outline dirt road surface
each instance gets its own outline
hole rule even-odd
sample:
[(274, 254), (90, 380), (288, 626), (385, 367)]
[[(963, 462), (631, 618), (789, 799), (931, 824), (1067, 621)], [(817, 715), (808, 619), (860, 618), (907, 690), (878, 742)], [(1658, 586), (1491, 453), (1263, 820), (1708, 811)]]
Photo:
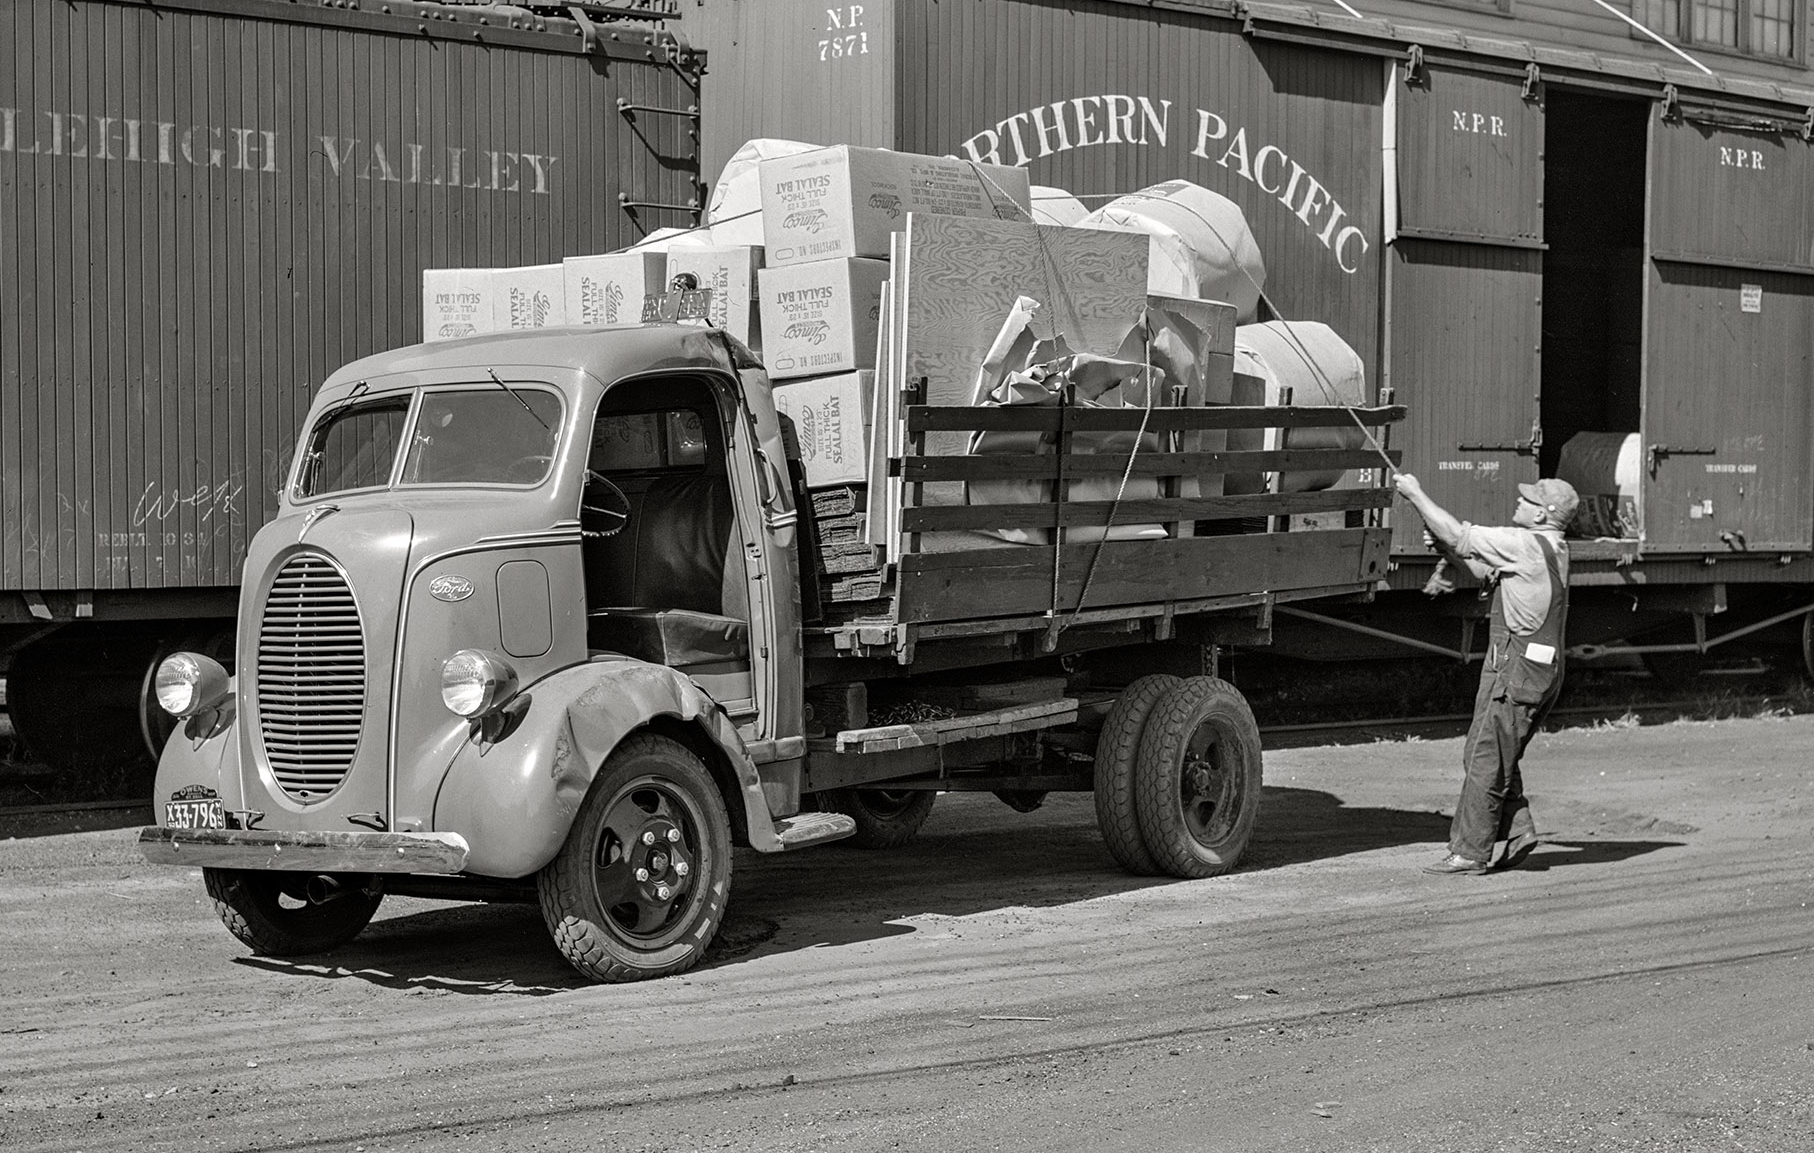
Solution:
[(1262, 826), (1239, 872), (1203, 882), (1141, 880), (1116, 871), (1097, 836), (1088, 797), (1062, 796), (1023, 816), (986, 797), (945, 797), (914, 844), (882, 855), (832, 847), (784, 858), (738, 857), (731, 915), (711, 963), (686, 976), (634, 986), (587, 987), (562, 964), (532, 908), (391, 900), (353, 946), (303, 963), (252, 958), (219, 926), (195, 871), (141, 864), (129, 828), (0, 839), (0, 1143), (3, 1150), (953, 1150), (1535, 1150), (1802, 1151), (1814, 1146), (1814, 716), (1568, 730), (1539, 737), (1530, 756), (1530, 788), (1545, 841), (1524, 870), (1486, 877), (1426, 877), (1417, 868), (1440, 855), (1457, 780), (1456, 738), (1271, 751)]

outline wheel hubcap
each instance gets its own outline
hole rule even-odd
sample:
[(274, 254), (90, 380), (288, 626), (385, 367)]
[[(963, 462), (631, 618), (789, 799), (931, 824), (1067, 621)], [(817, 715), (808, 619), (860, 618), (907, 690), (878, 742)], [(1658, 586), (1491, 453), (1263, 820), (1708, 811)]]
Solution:
[(661, 782), (644, 782), (625, 789), (608, 808), (600, 828), (593, 868), (597, 900), (617, 932), (647, 944), (683, 922), (683, 913), (694, 892), (699, 863), (697, 825), (687, 798)]
[(1242, 785), (1237, 753), (1220, 742), (1209, 726), (1201, 726), (1193, 733), (1185, 749), (1180, 775), (1180, 802), (1185, 822), (1194, 838), (1200, 842), (1211, 843), (1225, 834), (1238, 812)]

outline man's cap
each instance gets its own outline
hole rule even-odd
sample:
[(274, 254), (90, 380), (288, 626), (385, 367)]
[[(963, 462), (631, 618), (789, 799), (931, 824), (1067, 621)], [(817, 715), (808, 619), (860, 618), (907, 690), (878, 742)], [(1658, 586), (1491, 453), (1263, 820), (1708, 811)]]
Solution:
[(1518, 484), (1518, 491), (1522, 497), (1543, 507), (1551, 524), (1560, 529), (1566, 527), (1573, 518), (1578, 507), (1579, 499), (1574, 487), (1567, 482), (1556, 478), (1543, 478), (1532, 484)]

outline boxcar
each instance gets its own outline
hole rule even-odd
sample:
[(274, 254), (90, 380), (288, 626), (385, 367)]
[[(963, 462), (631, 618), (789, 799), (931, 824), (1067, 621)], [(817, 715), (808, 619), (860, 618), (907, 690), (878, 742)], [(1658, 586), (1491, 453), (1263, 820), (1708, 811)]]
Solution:
[(337, 364), (421, 338), (421, 270), (431, 267), (524, 265), (622, 246), (656, 225), (692, 222), (698, 175), (696, 63), (657, 22), (545, 18), (528, 10), (409, 3), (309, 5), (268, 0), (174, 0), (154, 6), (105, 0), (0, 0), (0, 629), (0, 662), (15, 726), (40, 756), (55, 761), (136, 749), (161, 724), (143, 689), (160, 653), (172, 646), (210, 648), (231, 625), (247, 540), (276, 510), (275, 494), (312, 392)]
[[(1063, 188), (1089, 204), (1178, 176), (1209, 187), (1241, 205), (1266, 257), (1266, 295), (1276, 315), (1328, 323), (1363, 356), (1375, 398), (1410, 408), (1392, 443), (1447, 507), (1482, 522), (1509, 518), (1516, 483), (1555, 471), (1576, 434), (1621, 434), (1639, 449), (1606, 484), (1625, 514), (1611, 534), (1573, 542), (1571, 641), (1585, 651), (1618, 644), (1669, 670), (1737, 638), (1799, 628), (1805, 660), (1814, 654), (1814, 112), (1804, 77), (1806, 28), (1750, 57), (1669, 51), (1596, 8), (1579, 5), (1432, 5), (1393, 0), (1390, 22), (1302, 8), (1196, 0), (885, 0), (831, 7), (814, 0), (701, 0), (684, 21), (691, 44), (707, 51), (703, 136), (709, 175), (747, 138), (766, 136), (906, 149), (1028, 166), (1035, 184)], [(1392, 575), (1373, 603), (1340, 613), (1280, 615), (1277, 648), (1323, 657), (1474, 651), (1475, 597), (1450, 598), (1434, 613), (1415, 594), (1435, 564), (1412, 517), (1398, 522)]]

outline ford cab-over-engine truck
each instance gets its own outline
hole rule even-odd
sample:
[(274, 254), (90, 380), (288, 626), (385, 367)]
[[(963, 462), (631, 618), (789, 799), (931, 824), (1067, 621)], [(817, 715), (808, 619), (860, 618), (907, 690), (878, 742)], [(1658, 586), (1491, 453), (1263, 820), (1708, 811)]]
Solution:
[[(715, 329), (658, 324), (608, 329), (553, 329), (424, 344), (362, 359), (333, 374), (316, 396), (275, 517), (250, 543), (240, 599), (235, 676), (204, 654), (176, 653), (157, 670), (158, 698), (180, 721), (162, 754), (142, 850), (150, 861), (198, 867), (226, 927), (257, 952), (278, 955), (327, 950), (356, 936), (388, 893), (456, 899), (537, 899), (562, 954), (584, 975), (611, 982), (677, 973), (700, 960), (727, 909), (733, 844), (784, 852), (843, 838), (874, 848), (905, 842), (941, 791), (989, 791), (1023, 811), (1054, 790), (1091, 790), (1112, 856), (1135, 872), (1200, 878), (1233, 868), (1253, 828), (1262, 785), (1258, 728), (1237, 690), (1211, 675), (1216, 640), (1263, 640), (1274, 603), (1305, 597), (1366, 596), (1384, 573), (1388, 531), (1374, 524), (1388, 488), (1230, 496), (1176, 496), (1182, 474), (1369, 465), (1368, 454), (1337, 448), (1191, 452), (1193, 431), (1387, 423), (1397, 409), (1181, 407), (1122, 410), (905, 407), (906, 448), (892, 463), (907, 504), (891, 555), (890, 614), (827, 624), (815, 607), (811, 508), (761, 364)], [(1051, 475), (1060, 481), (1035, 503), (919, 508), (924, 482)], [(1044, 428), (1050, 452), (993, 459), (923, 453), (927, 429)], [(1044, 526), (1057, 541), (921, 554), (922, 532), (996, 522)], [(1065, 477), (1129, 475), (1159, 478), (1159, 499), (1065, 502)], [(1141, 428), (1166, 450), (1119, 457), (1072, 453), (1071, 437), (1089, 428)], [(1066, 544), (1066, 526), (1167, 521), (1165, 538)], [(1301, 513), (1335, 510), (1334, 527), (1303, 530)]]

